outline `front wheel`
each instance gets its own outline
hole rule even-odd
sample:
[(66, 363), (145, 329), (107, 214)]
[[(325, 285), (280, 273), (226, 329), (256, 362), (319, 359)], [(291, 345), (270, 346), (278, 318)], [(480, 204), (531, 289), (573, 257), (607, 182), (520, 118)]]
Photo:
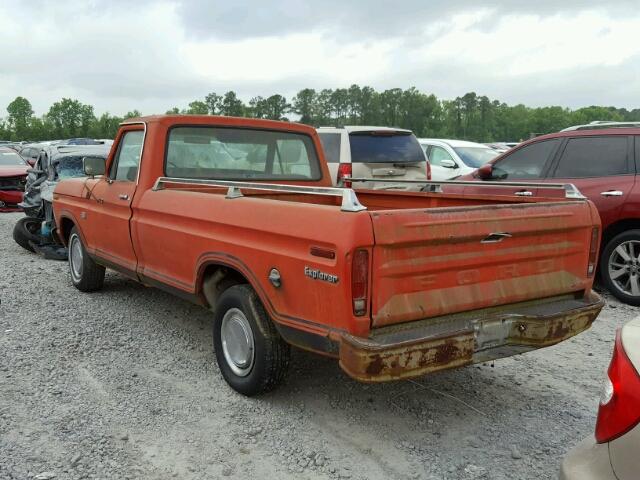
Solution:
[(91, 292), (99, 290), (103, 287), (105, 272), (105, 267), (98, 264), (89, 256), (83, 244), (77, 228), (74, 226), (70, 233), (68, 244), (68, 259), (71, 279), (74, 286), (79, 290), (85, 292)]
[(288, 369), (290, 354), (290, 346), (282, 339), (271, 320), (266, 313), (255, 291), (248, 285), (236, 285), (227, 289), (220, 295), (216, 307), (213, 325), (214, 346), (217, 363), (226, 382), (236, 391), (247, 396), (251, 396), (271, 391), (282, 382)]
[(600, 271), (603, 282), (609, 291), (622, 302), (636, 306), (640, 306), (640, 229), (623, 232), (609, 241), (603, 250), (600, 261)]

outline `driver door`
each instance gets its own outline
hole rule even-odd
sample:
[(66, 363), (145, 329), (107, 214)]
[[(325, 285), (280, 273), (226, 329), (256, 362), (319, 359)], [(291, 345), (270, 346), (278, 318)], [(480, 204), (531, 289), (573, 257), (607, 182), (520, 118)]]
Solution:
[(91, 195), (92, 208), (90, 214), (92, 218), (86, 223), (90, 228), (86, 233), (95, 249), (93, 253), (109, 266), (135, 278), (137, 260), (133, 247), (130, 234), (131, 204), (137, 185), (137, 176), (142, 148), (144, 133), (142, 129), (133, 128), (125, 131), (120, 137), (116, 152), (108, 173), (95, 182)]

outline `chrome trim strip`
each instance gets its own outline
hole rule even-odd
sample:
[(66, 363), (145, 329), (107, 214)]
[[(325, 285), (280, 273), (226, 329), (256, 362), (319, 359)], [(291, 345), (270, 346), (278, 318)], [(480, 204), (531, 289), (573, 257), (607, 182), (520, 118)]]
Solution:
[(427, 191), (433, 193), (443, 193), (442, 186), (451, 185), (486, 186), (499, 187), (533, 187), (538, 188), (561, 189), (565, 191), (565, 198), (582, 199), (586, 199), (575, 185), (570, 183), (542, 183), (520, 182), (498, 182), (484, 181), (480, 182), (452, 180), (441, 181), (419, 180), (397, 180), (369, 178), (351, 178), (346, 181), (355, 182), (399, 183), (414, 184), (422, 184), (429, 187)]
[(188, 185), (198, 185), (224, 187), (228, 187), (226, 198), (230, 199), (242, 197), (241, 189), (248, 189), (266, 191), (277, 191), (291, 193), (334, 196), (342, 198), (341, 207), (341, 211), (356, 212), (368, 209), (359, 202), (354, 190), (346, 188), (324, 187), (305, 186), (252, 182), (245, 182), (218, 180), (159, 177), (152, 188), (155, 191), (163, 189), (165, 184)]

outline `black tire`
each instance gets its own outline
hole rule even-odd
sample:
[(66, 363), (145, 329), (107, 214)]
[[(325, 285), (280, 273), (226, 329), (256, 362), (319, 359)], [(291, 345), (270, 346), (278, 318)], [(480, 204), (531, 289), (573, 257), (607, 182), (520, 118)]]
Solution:
[(68, 244), (68, 259), (71, 279), (74, 286), (79, 290), (85, 292), (92, 292), (102, 289), (104, 283), (105, 267), (98, 264), (89, 256), (82, 242), (82, 240), (76, 227), (73, 227), (70, 233)]
[(39, 233), (41, 226), (41, 220), (33, 217), (23, 217), (15, 225), (13, 231), (13, 238), (15, 242), (23, 248), (31, 252), (35, 252), (30, 243), (31, 242), (38, 244), (40, 243), (40, 237)]
[[(636, 306), (640, 306), (640, 230), (636, 229), (627, 231), (617, 235), (607, 243), (601, 255), (599, 265), (600, 275), (603, 283), (610, 293), (624, 303)], [(634, 250), (634, 255), (629, 261), (625, 261), (619, 252), (621, 250), (625, 252), (631, 246)], [(616, 272), (623, 270), (623, 267), (616, 267), (619, 265), (624, 265), (624, 273), (617, 277), (614, 277)], [(609, 269), (610, 261), (613, 266)], [(628, 287), (625, 285), (628, 279)], [(634, 287), (630, 286), (633, 281)], [(623, 247), (618, 251), (618, 247)]]
[[(255, 292), (249, 285), (242, 284), (230, 287), (221, 294), (216, 304), (213, 326), (214, 347), (217, 363), (226, 382), (236, 391), (247, 396), (253, 396), (273, 390), (284, 380), (288, 369), (290, 356), (290, 346), (282, 339)], [(238, 325), (238, 320), (245, 322), (248, 330), (246, 339), (252, 338), (252, 347), (247, 350), (252, 351), (251, 362), (247, 361), (245, 366), (234, 364), (229, 352), (232, 348), (226, 342), (223, 346), (223, 338), (232, 338), (222, 332), (223, 324), (231, 321)], [(238, 311), (244, 316), (244, 320), (238, 315)]]

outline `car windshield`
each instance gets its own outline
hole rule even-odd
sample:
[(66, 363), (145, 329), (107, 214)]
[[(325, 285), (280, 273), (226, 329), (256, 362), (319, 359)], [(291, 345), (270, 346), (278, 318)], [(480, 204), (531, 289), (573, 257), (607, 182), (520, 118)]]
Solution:
[(0, 166), (25, 166), (26, 164), (24, 160), (16, 153), (12, 151), (0, 151)]
[(491, 148), (475, 147), (454, 147), (454, 150), (466, 165), (473, 168), (478, 168), (487, 163), (501, 153)]
[(414, 135), (409, 132), (392, 132), (384, 131), (374, 131), (354, 132), (350, 133), (350, 137), (351, 159), (352, 163), (416, 163), (425, 161), (425, 155), (420, 145)]
[(58, 179), (61, 180), (67, 178), (81, 177), (85, 176), (83, 166), (83, 156), (70, 156), (59, 159), (55, 167)]

